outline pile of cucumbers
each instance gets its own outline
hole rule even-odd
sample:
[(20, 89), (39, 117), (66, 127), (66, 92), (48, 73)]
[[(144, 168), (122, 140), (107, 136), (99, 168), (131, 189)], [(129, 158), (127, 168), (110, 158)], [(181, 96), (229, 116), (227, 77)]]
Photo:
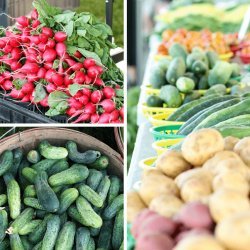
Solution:
[(98, 151), (90, 150), (82, 153), (78, 151), (75, 141), (69, 141), (63, 147), (53, 146), (46, 140), (40, 142), (38, 148), (29, 151), (27, 156), (21, 148), (4, 151), (0, 157), (0, 250), (69, 250), (74, 249), (78, 250), (111, 249), (118, 250), (123, 248), (123, 204), (124, 200), (123, 193), (123, 183), (121, 179), (113, 175), (108, 176), (109, 158)]
[(178, 43), (174, 43), (169, 49), (169, 53), (172, 59), (164, 58), (159, 61), (152, 69), (149, 81), (153, 88), (161, 90), (159, 96), (150, 95), (147, 100), (147, 105), (151, 107), (163, 107), (165, 102), (165, 106), (171, 108), (177, 108), (186, 103), (201, 97), (201, 95), (198, 90), (210, 90), (207, 95), (216, 92), (217, 90), (226, 92), (226, 89), (235, 86), (239, 85), (238, 77), (240, 76), (240, 66), (236, 63), (229, 63), (224, 61), (220, 61), (216, 52), (212, 51), (208, 51), (206, 52), (197, 47), (192, 49), (192, 53), (188, 54), (185, 48)]

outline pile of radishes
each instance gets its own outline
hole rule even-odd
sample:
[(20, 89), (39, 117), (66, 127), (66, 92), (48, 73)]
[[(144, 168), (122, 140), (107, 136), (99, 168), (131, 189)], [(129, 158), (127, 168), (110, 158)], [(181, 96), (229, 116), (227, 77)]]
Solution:
[[(123, 122), (124, 114), (122, 101), (117, 97), (116, 92), (121, 86), (113, 82), (105, 83), (101, 78), (104, 68), (91, 58), (84, 58), (82, 54), (77, 50), (72, 56), (67, 51), (67, 34), (62, 31), (54, 31), (50, 28), (43, 25), (38, 19), (38, 12), (34, 9), (31, 14), (30, 18), (23, 16), (16, 18), (16, 23), (15, 27), (8, 27), (5, 32), (5, 37), (0, 38), (0, 87), (5, 91), (4, 95), (7, 95), (22, 102), (30, 102), (35, 105), (50, 108), (49, 95), (55, 91), (59, 91), (67, 94), (67, 104), (63, 109), (59, 109), (56, 114), (68, 114), (70, 122), (113, 123), (119, 123)], [(78, 86), (79, 90), (72, 95), (70, 88), (74, 84)]]

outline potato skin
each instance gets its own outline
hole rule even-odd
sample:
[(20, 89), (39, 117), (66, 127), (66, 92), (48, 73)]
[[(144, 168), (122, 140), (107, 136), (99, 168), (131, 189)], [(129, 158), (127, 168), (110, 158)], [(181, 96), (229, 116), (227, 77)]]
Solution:
[(220, 133), (217, 130), (213, 129), (202, 129), (188, 135), (185, 139), (182, 145), (181, 150), (184, 157), (189, 163), (195, 166), (200, 166), (204, 164), (208, 159), (212, 157), (218, 152), (223, 150), (224, 148), (224, 140)]
[(225, 150), (229, 150), (232, 151), (234, 147), (239, 141), (241, 139), (232, 136), (228, 136), (224, 138), (225, 147), (224, 148)]
[(250, 167), (250, 137), (246, 137), (242, 139), (235, 145), (234, 149), (234, 153), (235, 152), (238, 154), (248, 167)]
[(250, 242), (250, 211), (245, 211), (247, 212), (242, 212), (235, 214), (232, 216), (220, 222), (217, 226), (215, 232), (216, 236), (218, 239), (225, 247), (226, 248), (230, 250), (249, 250)]
[(185, 231), (181, 231), (175, 238), (175, 242), (177, 243), (187, 237), (199, 235), (212, 235), (212, 232), (206, 229), (196, 228), (194, 229), (189, 229)]
[(164, 174), (172, 178), (174, 178), (177, 176), (181, 173), (191, 168), (192, 166), (185, 160), (180, 152), (173, 151), (167, 150), (157, 159), (156, 163), (156, 167), (161, 170)]

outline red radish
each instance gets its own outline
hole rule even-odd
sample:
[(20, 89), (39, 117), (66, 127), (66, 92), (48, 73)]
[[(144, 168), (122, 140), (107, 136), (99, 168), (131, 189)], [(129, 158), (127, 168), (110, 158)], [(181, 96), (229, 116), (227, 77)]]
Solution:
[(37, 74), (37, 77), (40, 79), (44, 79), (47, 71), (45, 68), (40, 68)]
[(80, 90), (78, 91), (77, 92), (74, 96), (74, 98), (78, 99), (79, 98), (82, 96), (82, 92)]
[(99, 119), (100, 116), (97, 114), (92, 114), (91, 117), (91, 123), (93, 124), (94, 123), (98, 123)]
[(77, 109), (73, 107), (69, 107), (71, 108), (67, 109), (66, 113), (68, 116), (72, 116), (76, 113)]
[(25, 27), (29, 26), (29, 19), (25, 16), (21, 16), (17, 18), (16, 17), (16, 22), (23, 27)]
[(83, 69), (83, 64), (78, 62), (79, 63), (76, 63), (72, 66), (71, 67), (72, 70), (75, 71), (81, 71), (79, 70)]
[(42, 34), (39, 35), (39, 40), (40, 38), (41, 43), (45, 43), (43, 44), (47, 43), (48, 39), (48, 36), (42, 33)]
[(121, 124), (121, 120), (117, 119), (119, 120), (112, 121), (113, 124)]
[(81, 53), (78, 51), (77, 50), (74, 54), (75, 57), (79, 58), (79, 59), (83, 57)]
[(64, 80), (63, 76), (57, 73), (56, 73), (52, 75), (52, 79), (53, 83), (57, 85), (58, 86), (59, 86), (63, 85), (64, 81)]
[(48, 101), (48, 96), (46, 97), (42, 100), (40, 101), (40, 105), (44, 107), (48, 107), (49, 106)]
[(37, 76), (37, 74), (27, 74), (27, 77), (28, 81), (33, 83), (38, 80), (39, 80)]
[(52, 76), (56, 73), (55, 70), (51, 69), (49, 69), (46, 73), (45, 78), (48, 82), (52, 82)]
[(35, 9), (33, 9), (31, 13), (31, 18), (34, 20), (38, 19), (38, 11)]
[(96, 106), (92, 103), (89, 102), (89, 103), (85, 105), (84, 110), (85, 113), (93, 114), (96, 113)]
[(21, 72), (26, 74), (30, 73), (35, 74), (38, 72), (39, 68), (38, 64), (36, 63), (26, 62), (21, 69)]
[(39, 20), (34, 20), (32, 23), (32, 28), (34, 28), (34, 29), (38, 27), (41, 23)]
[(107, 86), (103, 88), (103, 93), (106, 99), (111, 99), (116, 96), (116, 92), (115, 91), (112, 87)]
[(102, 94), (103, 95), (101, 91), (100, 90), (96, 90), (92, 92), (91, 97), (92, 98), (90, 98), (92, 103), (96, 104), (100, 102), (102, 98)]
[(14, 88), (13, 88), (10, 93), (9, 95), (11, 95), (9, 96), (15, 99), (21, 99), (25, 96), (24, 95), (21, 90), (17, 90)]
[(30, 82), (25, 83), (22, 87), (22, 91), (25, 95), (26, 94), (32, 93), (32, 92), (34, 89), (34, 84)]
[(85, 122), (90, 120), (91, 114), (87, 113), (82, 113), (73, 123)]
[(71, 107), (73, 107), (77, 109), (78, 110), (83, 108), (83, 104), (75, 99), (76, 98), (72, 97), (68, 99), (69, 105)]
[(82, 71), (78, 71), (77, 73), (76, 71), (75, 78), (73, 80), (74, 83), (83, 84), (85, 80), (85, 75)]
[(12, 62), (10, 66), (12, 71), (15, 71), (21, 68), (22, 66), (23, 65), (19, 62), (17, 61), (13, 61), (15, 62)]
[(32, 44), (36, 44), (37, 46), (40, 42), (40, 40), (39, 36), (35, 35), (34, 36), (30, 36), (29, 39), (31, 43)]
[(50, 84), (46, 85), (46, 89), (48, 93), (54, 92), (56, 89), (56, 85), (52, 83), (48, 83)]
[(43, 55), (43, 59), (46, 61), (44, 62), (52, 62), (56, 59), (57, 55), (55, 50), (53, 49), (48, 48), (44, 51)]
[(56, 44), (54, 40), (50, 39), (49, 41), (48, 39), (47, 46), (49, 48), (54, 48)]
[(89, 69), (91, 67), (96, 65), (95, 60), (91, 58), (86, 58), (83, 63), (85, 69)]
[(84, 105), (86, 105), (89, 101), (89, 97), (87, 95), (83, 95), (78, 98), (76, 99), (83, 104)]
[(14, 80), (17, 79), (25, 79), (27, 75), (22, 73), (16, 73), (12, 75), (12, 76)]
[(21, 39), (20, 40), (17, 38), (11, 38), (9, 41), (9, 45), (14, 48), (17, 47), (21, 46), (20, 45)]
[(66, 86), (68, 86), (72, 84), (73, 83), (73, 79), (71, 79), (69, 75), (65, 75), (64, 80), (65, 87)]
[(12, 89), (13, 87), (12, 81), (8, 80), (7, 80), (3, 82), (2, 87), (3, 89), (7, 91)]
[(124, 107), (122, 107), (119, 111), (120, 115), (122, 118), (123, 120), (124, 118)]
[(115, 110), (111, 112), (110, 115), (110, 121), (112, 121), (112, 122), (118, 119), (120, 115), (119, 111), (117, 110)]
[(30, 43), (30, 39), (26, 34), (22, 34), (21, 39), (22, 43)]
[(61, 57), (64, 57), (65, 54), (67, 49), (65, 44), (63, 43), (57, 43), (56, 46), (55, 50), (56, 50), (57, 55)]
[(30, 100), (30, 94), (28, 94), (24, 96), (21, 100), (21, 102), (29, 102)]
[(92, 67), (88, 68), (87, 73), (89, 77), (94, 79), (98, 77), (100, 73), (99, 72), (96, 66), (90, 66)]
[(3, 52), (6, 54), (10, 53), (12, 50), (12, 46), (11, 46), (7, 44), (3, 49)]
[(91, 93), (92, 93), (90, 89), (86, 88), (83, 88), (82, 90), (82, 94), (85, 95), (90, 98), (91, 97)]
[(42, 29), (42, 33), (48, 36), (48, 37), (53, 38), (54, 33), (52, 29), (47, 27), (43, 27)]
[(115, 108), (115, 104), (112, 100), (108, 99), (104, 99), (106, 100), (103, 100), (100, 104), (103, 108), (105, 112), (110, 113), (114, 110), (115, 110), (116, 106)]
[(40, 43), (38, 44), (38, 48), (41, 52), (45, 52), (46, 48), (46, 44), (42, 43)]
[(5, 80), (3, 76), (1, 74), (0, 76), (0, 84), (3, 84)]
[(13, 57), (10, 57), (14, 60), (19, 60), (21, 57), (22, 51), (18, 48), (13, 48), (11, 52), (11, 56)]
[(103, 72), (103, 68), (100, 66), (98, 65), (94, 67), (96, 67), (96, 68), (99, 72), (99, 74), (102, 74)]
[(74, 59), (69, 58), (65, 58), (66, 63), (71, 67), (76, 64), (76, 61), (72, 60)]
[(97, 123), (106, 123), (104, 124), (109, 123), (110, 123), (110, 118), (111, 118), (109, 113), (104, 113), (100, 115), (99, 122)]
[(67, 38), (67, 34), (64, 32), (58, 31), (60, 32), (56, 32), (54, 36), (54, 39), (58, 42), (64, 42)]
[(53, 62), (49, 62), (44, 64), (44, 68), (47, 70), (53, 69)]
[(100, 78), (96, 78), (94, 82), (94, 85), (99, 87), (104, 86), (104, 83), (102, 79)]
[(92, 83), (92, 79), (87, 75), (85, 75), (85, 84), (91, 84)]
[(0, 39), (0, 49), (2, 49), (6, 46), (6, 42), (2, 39)]
[(12, 76), (10, 72), (8, 71), (4, 71), (6, 72), (2, 72), (4, 73), (2, 74), (4, 78), (4, 79), (9, 80), (10, 80)]

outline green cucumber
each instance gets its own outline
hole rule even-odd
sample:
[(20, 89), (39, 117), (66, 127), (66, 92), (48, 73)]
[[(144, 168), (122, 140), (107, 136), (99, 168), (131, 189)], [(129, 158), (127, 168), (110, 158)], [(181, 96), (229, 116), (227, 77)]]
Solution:
[(242, 126), (231, 126), (229, 125), (227, 126), (216, 128), (221, 134), (223, 137), (232, 136), (241, 139), (245, 137), (249, 137), (250, 135), (250, 127)]
[(33, 165), (32, 166), (33, 169), (37, 171), (46, 171), (50, 169), (58, 160), (54, 159), (45, 159)]
[(25, 249), (22, 243), (20, 236), (17, 234), (10, 234), (9, 239), (10, 237), (10, 242), (11, 250), (25, 250)]
[(66, 158), (68, 156), (68, 152), (66, 148), (62, 147), (59, 147), (53, 146), (46, 140), (42, 140), (44, 141), (41, 141), (38, 147), (40, 153), (44, 158), (48, 159), (57, 160)]
[(26, 224), (19, 230), (18, 234), (21, 235), (27, 235), (31, 233), (41, 224), (42, 220), (33, 220), (31, 221)]
[(60, 215), (61, 227), (68, 221), (68, 216), (66, 212)]
[(36, 210), (36, 217), (43, 220), (48, 213), (46, 212), (48, 211), (42, 210)]
[(84, 181), (88, 176), (89, 173), (88, 168), (83, 165), (79, 164), (74, 164), (68, 169), (54, 175), (53, 175), (49, 178), (49, 182), (51, 186), (57, 186), (75, 184)]
[(75, 188), (69, 188), (62, 192), (59, 199), (60, 205), (59, 210), (57, 212), (58, 214), (62, 214), (63, 213), (75, 202), (79, 195), (79, 193), (77, 189)]
[(18, 170), (18, 174), (19, 182), (22, 188), (24, 188), (28, 185), (30, 184), (27, 179), (23, 176), (22, 171), (24, 168), (29, 167), (30, 164), (29, 163), (26, 159), (27, 158), (23, 158), (21, 162)]
[(198, 60), (194, 62), (191, 69), (193, 73), (195, 73), (197, 75), (201, 75), (206, 73), (208, 69), (208, 67), (206, 63), (200, 60)]
[(100, 183), (96, 191), (101, 197), (103, 201), (103, 203), (106, 199), (110, 188), (111, 182), (108, 176), (105, 176)]
[(36, 197), (36, 193), (35, 186), (33, 185), (28, 185), (24, 190), (24, 196), (23, 194), (24, 198), (30, 197), (34, 198)]
[(102, 207), (103, 205), (103, 201), (102, 197), (88, 186), (84, 184), (81, 184), (78, 188), (79, 191), (82, 196), (86, 199), (93, 205), (97, 207)]
[(90, 168), (98, 169), (99, 170), (106, 169), (108, 167), (109, 163), (109, 158), (107, 156), (103, 155), (101, 156), (97, 159), (96, 160), (94, 163), (90, 164), (89, 165)]
[(91, 237), (90, 236), (89, 242), (87, 246), (87, 250), (95, 250), (96, 248), (94, 239)]
[(7, 195), (8, 203), (10, 211), (10, 217), (13, 219), (15, 219), (20, 215), (21, 211), (21, 192), (20, 187), (18, 183), (11, 174), (5, 174), (4, 176), (4, 180), (6, 184), (7, 188)]
[(34, 164), (39, 162), (41, 160), (41, 156), (39, 152), (36, 150), (32, 150), (30, 151), (29, 151), (27, 155), (27, 159), (30, 163)]
[(34, 246), (32, 250), (41, 250), (42, 245), (42, 241), (40, 242), (39, 242)]
[(114, 199), (114, 198), (118, 196), (122, 183), (120, 179), (119, 178), (115, 176), (111, 176), (110, 179), (111, 183), (108, 195), (108, 200), (107, 198), (108, 203), (111, 203)]
[(34, 184), (35, 182), (36, 177), (37, 175), (37, 171), (35, 169), (28, 167), (24, 167), (22, 170), (22, 176), (30, 183)]
[(180, 93), (178, 89), (174, 86), (170, 85), (166, 85), (161, 88), (160, 91), (159, 97), (166, 103), (169, 108), (176, 108), (180, 106), (181, 106), (182, 102), (182, 98)]
[(71, 222), (66, 222), (60, 232), (56, 241), (55, 250), (69, 250), (73, 249), (75, 235), (76, 231), (76, 227), (75, 223)]
[(59, 201), (56, 195), (49, 185), (47, 179), (48, 177), (45, 171), (43, 171), (38, 173), (36, 178), (35, 181), (35, 185), (38, 201), (39, 199), (39, 202), (46, 211), (51, 212), (56, 212), (59, 208)]
[(166, 74), (166, 78), (169, 83), (174, 85), (178, 79), (180, 77), (184, 75), (186, 70), (185, 62), (182, 57), (177, 57), (173, 59), (170, 64)]
[(216, 52), (212, 51), (207, 51), (206, 54), (208, 60), (209, 68), (212, 69), (214, 67), (216, 63), (219, 59), (218, 54)]
[(215, 125), (214, 128), (219, 128), (225, 126), (234, 126), (241, 125), (250, 126), (250, 114), (244, 114), (246, 115), (242, 115), (231, 118), (221, 122)]
[(124, 200), (124, 196), (125, 195), (121, 194), (119, 195), (110, 203), (108, 205), (104, 210), (103, 214), (103, 218), (109, 220), (107, 219), (111, 219), (114, 218), (119, 211), (123, 208)]
[(38, 199), (30, 197), (26, 197), (25, 199), (24, 197), (24, 203), (26, 206), (34, 208), (38, 210), (42, 210), (46, 211), (46, 210), (40, 203)]
[(100, 231), (101, 228), (90, 228), (90, 235), (93, 237), (95, 237), (99, 235)]
[(189, 93), (193, 91), (195, 87), (195, 83), (194, 82), (191, 78), (185, 77), (181, 77), (177, 80), (176, 85), (177, 87), (180, 92), (185, 93)]
[(88, 228), (84, 227), (81, 227), (77, 229), (76, 238), (76, 250), (87, 250), (88, 243), (90, 239), (90, 232)]
[(13, 150), (13, 164), (9, 170), (10, 173), (15, 177), (16, 177), (20, 163), (21, 163), (23, 156), (23, 150), (21, 148), (17, 148)]
[(68, 169), (69, 167), (69, 163), (64, 159), (62, 159), (58, 161), (51, 167), (46, 171), (48, 175), (49, 176), (53, 175)]
[(5, 239), (2, 241), (0, 241), (0, 250), (9, 250), (10, 249), (9, 246), (10, 248), (10, 243), (9, 239)]
[(4, 210), (0, 210), (0, 243), (3, 239), (4, 240), (6, 233), (6, 232), (8, 225), (8, 215), (6, 211)]
[(185, 48), (185, 47), (178, 43), (175, 43), (171, 45), (169, 49), (169, 54), (172, 58), (181, 57), (182, 57), (184, 61), (185, 61), (188, 54), (186, 49)]
[(55, 246), (56, 242), (60, 229), (60, 217), (56, 215), (54, 215), (48, 220), (47, 225), (46, 231), (42, 242), (41, 250), (53, 250)]
[(155, 95), (152, 95), (148, 96), (148, 97), (146, 101), (146, 105), (149, 107), (163, 107), (164, 102), (163, 101), (161, 98)]
[(4, 175), (12, 166), (13, 164), (13, 152), (11, 150), (7, 150), (3, 152), (0, 157), (0, 176)]
[(83, 153), (78, 152), (77, 145), (74, 141), (69, 141), (66, 143), (66, 147), (69, 153), (69, 157), (73, 162), (83, 164), (90, 164), (95, 162), (101, 155), (101, 154), (99, 151), (89, 150)]
[(7, 203), (7, 195), (5, 194), (1, 194), (0, 197), (0, 207), (1, 207)]
[(97, 248), (100, 249), (110, 249), (111, 247), (111, 240), (112, 236), (113, 224), (112, 220), (108, 220), (104, 221), (104, 222), (100, 232), (97, 243)]
[(149, 82), (153, 88), (158, 89), (162, 87), (163, 85), (167, 84), (166, 78), (165, 76), (166, 70), (165, 70), (161, 67), (157, 66), (159, 65), (155, 65), (150, 69)]
[(123, 227), (124, 221), (124, 209), (120, 210), (116, 216), (114, 224), (113, 232), (112, 237), (112, 243), (113, 249), (119, 249), (123, 241), (124, 237), (124, 225)]
[(24, 247), (25, 250), (32, 250), (34, 246), (30, 241), (29, 243), (27, 236), (21, 236), (20, 238)]
[(93, 169), (90, 169), (89, 171), (89, 175), (86, 181), (86, 184), (91, 188), (96, 191), (97, 188), (100, 183), (100, 180), (101, 182), (103, 176), (101, 172), (97, 170)]

